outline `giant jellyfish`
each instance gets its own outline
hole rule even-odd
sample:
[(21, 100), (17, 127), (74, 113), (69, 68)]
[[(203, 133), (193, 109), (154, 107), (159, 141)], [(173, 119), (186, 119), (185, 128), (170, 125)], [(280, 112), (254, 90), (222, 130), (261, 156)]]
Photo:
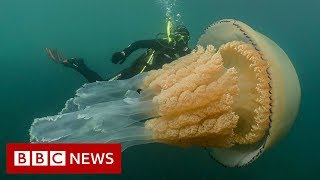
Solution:
[(181, 147), (197, 146), (206, 148), (214, 158), (222, 164), (230, 167), (243, 166), (255, 160), (267, 149), (279, 140), (291, 127), (298, 113), (300, 101), (300, 87), (298, 78), (294, 68), (285, 52), (275, 43), (265, 36), (255, 31), (244, 23), (234, 20), (221, 20), (208, 28), (198, 41), (198, 47), (192, 53), (164, 66), (160, 69), (140, 74), (130, 79), (109, 81), (86, 84), (76, 92), (76, 96), (67, 101), (64, 109), (56, 115), (35, 119), (30, 129), (30, 142), (73, 142), (106, 143), (110, 142), (121, 143), (123, 150), (131, 146), (155, 142), (174, 145)]

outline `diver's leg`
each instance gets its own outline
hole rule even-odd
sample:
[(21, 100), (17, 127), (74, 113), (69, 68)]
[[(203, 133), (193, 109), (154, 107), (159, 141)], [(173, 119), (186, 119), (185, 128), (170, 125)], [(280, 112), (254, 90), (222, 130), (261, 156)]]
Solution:
[(85, 79), (90, 83), (97, 81), (103, 81), (103, 79), (97, 73), (92, 70), (84, 63), (83, 59), (79, 58), (73, 58), (69, 59), (63, 60), (63, 65), (64, 65), (73, 69), (80, 73)]
[(50, 49), (51, 48), (46, 48), (46, 51), (49, 58), (50, 59), (58, 63), (62, 64), (67, 67), (71, 68), (77, 71), (81, 74), (86, 78), (88, 82), (103, 81), (103, 79), (99, 75), (84, 64), (84, 60), (80, 58), (76, 58), (64, 59), (59, 51)]
[(136, 72), (135, 74), (132, 68), (133, 67), (128, 67), (130, 68), (127, 68), (121, 71), (114, 76), (110, 78), (106, 79), (109, 81), (118, 80), (123, 80), (128, 79), (138, 74)]
[(103, 81), (102, 77), (99, 74), (92, 70), (85, 64), (84, 63), (82, 59), (78, 59), (79, 62), (79, 60), (81, 61), (77, 64), (72, 66), (74, 66), (73, 68), (78, 72), (84, 77), (85, 77), (88, 82), (90, 83), (98, 81)]
[(121, 76), (117, 79), (120, 80), (128, 79), (136, 75), (132, 70), (131, 68), (126, 68), (128, 69), (123, 69), (125, 70), (121, 71)]

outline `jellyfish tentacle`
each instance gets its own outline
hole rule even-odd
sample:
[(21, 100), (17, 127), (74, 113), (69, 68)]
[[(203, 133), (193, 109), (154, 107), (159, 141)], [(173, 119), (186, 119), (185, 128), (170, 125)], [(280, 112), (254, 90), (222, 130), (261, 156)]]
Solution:
[(136, 91), (143, 83), (143, 78), (149, 73), (142, 73), (129, 79), (123, 80), (104, 81), (100, 81), (93, 83), (86, 84), (81, 88), (76, 91), (76, 97), (72, 98), (68, 100), (64, 109), (59, 113), (61, 114), (70, 112), (84, 109), (89, 106), (100, 103), (113, 101), (122, 100), (126, 94), (128, 90)]
[[(77, 91), (77, 97), (73, 98), (74, 102), (78, 103), (78, 108), (71, 109), (70, 106), (65, 108), (70, 111), (66, 113), (61, 113), (57, 115), (40, 118), (35, 119), (30, 129), (30, 140), (33, 142), (69, 142), (85, 140), (87, 136), (98, 137), (101, 142), (110, 140), (112, 134), (103, 133), (97, 134), (93, 133), (96, 131), (118, 133), (126, 134), (123, 129), (127, 130), (136, 123), (145, 121), (158, 116), (156, 106), (153, 106), (152, 99), (152, 93), (147, 90), (140, 94), (136, 91), (141, 85), (144, 75), (139, 75), (129, 82), (126, 79), (124, 82), (132, 84), (126, 85), (122, 82), (116, 82), (112, 81), (106, 82), (99, 82), (86, 85), (91, 90), (98, 93), (90, 92), (85, 92), (89, 89), (82, 88)], [(121, 89), (118, 97), (113, 97), (113, 99), (120, 99), (122, 100), (110, 101), (107, 99), (103, 102), (98, 98), (109, 92), (104, 90), (107, 89), (114, 88), (107, 85), (114, 86), (116, 83), (131, 89), (125, 91)], [(114, 95), (112, 91), (111, 94), (107, 94), (106, 96)]]

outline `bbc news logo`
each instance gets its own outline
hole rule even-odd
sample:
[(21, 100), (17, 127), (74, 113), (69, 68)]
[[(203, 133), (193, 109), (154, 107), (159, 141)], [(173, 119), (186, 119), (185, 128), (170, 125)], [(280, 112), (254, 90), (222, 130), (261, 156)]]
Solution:
[[(64, 151), (14, 151), (14, 166), (64, 166), (66, 165), (66, 152)], [(50, 161), (50, 165), (49, 164)]]
[[(66, 151), (14, 151), (14, 166), (66, 166)], [(83, 164), (81, 165), (89, 164), (91, 163), (95, 165), (98, 164), (114, 164), (113, 153), (81, 153), (73, 154), (75, 153), (70, 153), (70, 159), (69, 161), (71, 165), (74, 164)]]
[(7, 150), (6, 154), (7, 158), (7, 173), (12, 174), (49, 174), (53, 173), (74, 174), (121, 174), (121, 144), (7, 144)]

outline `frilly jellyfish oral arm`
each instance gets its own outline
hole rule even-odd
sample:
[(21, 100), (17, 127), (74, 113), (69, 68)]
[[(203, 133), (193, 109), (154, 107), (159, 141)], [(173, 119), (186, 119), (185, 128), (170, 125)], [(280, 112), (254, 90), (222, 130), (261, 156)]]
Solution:
[(139, 142), (139, 144), (150, 142), (151, 133), (142, 126), (141, 122), (157, 116), (155, 108), (149, 96), (151, 95), (148, 91), (144, 91), (140, 94), (136, 91), (141, 85), (143, 78), (147, 74), (141, 74), (128, 80), (103, 82), (98, 82), (85, 85), (77, 91), (77, 96), (71, 99), (66, 103), (66, 107), (57, 115), (40, 118), (35, 119), (30, 129), (31, 142), (116, 142), (120, 142), (124, 144), (123, 149)]

